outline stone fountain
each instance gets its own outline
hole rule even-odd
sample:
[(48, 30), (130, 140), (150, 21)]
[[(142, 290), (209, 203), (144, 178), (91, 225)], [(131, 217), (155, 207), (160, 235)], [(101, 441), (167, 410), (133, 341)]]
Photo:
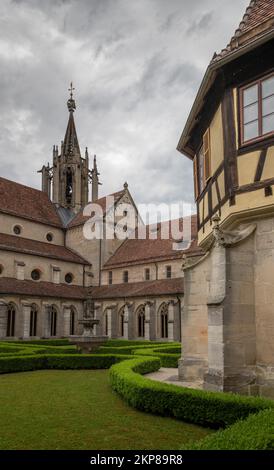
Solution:
[(98, 349), (102, 344), (108, 340), (108, 336), (100, 335), (96, 335), (94, 332), (94, 327), (100, 323), (100, 320), (95, 318), (95, 308), (94, 303), (91, 299), (87, 299), (84, 303), (84, 312), (83, 319), (79, 320), (79, 324), (83, 325), (83, 331), (82, 335), (74, 335), (69, 337), (69, 341), (73, 344), (76, 344), (77, 350), (82, 353), (86, 354), (91, 353)]

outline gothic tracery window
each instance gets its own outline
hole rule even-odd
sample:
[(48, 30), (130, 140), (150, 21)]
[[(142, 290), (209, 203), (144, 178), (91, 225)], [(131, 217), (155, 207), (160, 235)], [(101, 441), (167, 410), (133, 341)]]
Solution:
[(160, 308), (160, 332), (161, 338), (168, 338), (168, 304), (162, 304), (162, 306)]
[(37, 332), (37, 323), (38, 309), (36, 305), (34, 303), (31, 307), (30, 316), (29, 335), (30, 337), (35, 336), (36, 336)]
[(7, 329), (6, 336), (9, 337), (15, 336), (15, 329), (16, 311), (15, 307), (13, 304), (9, 304), (8, 307), (7, 327)]
[(145, 337), (145, 306), (143, 305), (141, 306), (140, 306), (137, 312), (137, 319), (138, 333), (138, 337)]

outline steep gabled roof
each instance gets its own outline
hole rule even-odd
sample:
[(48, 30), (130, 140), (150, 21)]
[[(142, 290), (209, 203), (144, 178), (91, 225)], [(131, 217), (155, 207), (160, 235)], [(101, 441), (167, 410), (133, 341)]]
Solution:
[(218, 61), (225, 56), (239, 48), (251, 42), (266, 33), (272, 30), (274, 26), (274, 0), (252, 0), (247, 8), (238, 28), (236, 29), (235, 33), (227, 47), (213, 57), (212, 62)]
[(0, 177), (0, 212), (6, 213), (48, 225), (59, 227), (61, 228), (62, 224), (54, 204), (50, 200), (45, 192), (26, 186), (4, 178)]
[[(150, 226), (146, 226), (145, 229), (146, 239), (138, 239), (136, 234), (136, 238), (130, 238), (124, 241), (122, 244), (114, 254), (105, 264), (103, 269), (108, 269), (120, 267), (124, 267), (130, 265), (144, 264), (159, 261), (182, 259), (185, 254), (190, 256), (203, 254), (202, 250), (197, 245), (197, 219), (196, 215), (191, 217), (191, 234), (192, 240), (190, 246), (183, 247), (186, 249), (175, 249), (177, 242), (182, 241), (182, 237), (178, 240), (173, 239), (171, 229), (171, 221), (163, 222), (157, 225), (157, 233), (153, 234), (156, 239), (150, 239)], [(164, 239), (161, 236), (162, 228), (167, 228), (168, 232), (168, 238)], [(181, 232), (183, 229), (184, 219), (174, 222), (179, 222), (179, 228)]]
[(225, 65), (230, 63), (245, 54), (256, 49), (258, 46), (266, 43), (274, 38), (274, 0), (252, 0), (249, 5), (239, 26), (227, 47), (218, 54), (215, 53), (206, 71), (181, 136), (176, 149), (193, 160), (194, 155), (194, 151), (189, 145), (189, 140), (196, 123), (200, 116), (203, 108), (206, 96), (212, 87), (220, 69)]
[(12, 235), (0, 233), (0, 250), (7, 251), (11, 251), (19, 253), (32, 254), (30, 255), (38, 256), (69, 262), (80, 264), (84, 264), (88, 265), (91, 264), (80, 256), (69, 249), (63, 246), (34, 240)]
[[(124, 194), (126, 190), (122, 190), (117, 192), (116, 192), (106, 196), (100, 198), (95, 201), (94, 200), (94, 204), (98, 204), (102, 209), (103, 211), (104, 216), (106, 212), (106, 206), (107, 198), (109, 197), (113, 197), (114, 199), (114, 204), (116, 204), (121, 198)], [(71, 228), (79, 226), (84, 225), (86, 221), (90, 218), (83, 215), (83, 207), (76, 215), (68, 225), (68, 228)]]

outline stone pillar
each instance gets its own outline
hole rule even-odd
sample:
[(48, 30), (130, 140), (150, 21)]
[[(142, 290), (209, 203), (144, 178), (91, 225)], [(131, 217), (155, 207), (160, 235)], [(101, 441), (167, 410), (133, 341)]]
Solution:
[(98, 303), (95, 303), (94, 308), (94, 318), (100, 320), (100, 322), (97, 326), (96, 324), (93, 329), (94, 335), (99, 336), (103, 335), (103, 330), (102, 311), (102, 304)]
[(112, 337), (112, 309), (111, 307), (107, 309), (107, 314), (106, 312), (107, 317), (108, 327), (108, 335), (110, 340)]
[(47, 338), (51, 337), (50, 336), (50, 307), (52, 307), (48, 304), (42, 304), (43, 309), (43, 313), (42, 332), (42, 337)]
[(181, 321), (182, 339), (182, 357), (179, 361), (179, 380), (192, 384), (196, 382), (198, 387), (203, 381), (205, 372), (207, 371), (208, 347), (208, 340), (207, 336), (208, 324), (207, 299), (208, 299), (208, 279), (210, 268), (209, 258), (205, 256), (197, 262), (192, 263), (186, 260), (184, 266), (184, 307), (182, 311)]
[(171, 301), (169, 302), (168, 303), (168, 341), (170, 341), (170, 342), (174, 341), (174, 311), (176, 302), (175, 301)]
[(254, 286), (254, 237), (250, 237), (252, 231), (246, 231), (248, 239), (242, 238), (240, 244), (238, 237), (233, 241), (235, 234), (224, 233), (224, 240), (215, 244), (211, 252), (211, 271), (208, 304), (208, 370), (204, 378), (204, 389), (218, 391), (231, 391), (237, 393), (250, 394), (256, 379), (255, 367), (256, 363), (256, 332)]
[(129, 338), (129, 305), (127, 302), (124, 307), (124, 339), (128, 340)]
[(147, 302), (145, 304), (145, 340), (150, 340), (150, 304), (151, 303)]
[(66, 337), (70, 335), (70, 330), (71, 312), (71, 305), (63, 305), (63, 333), (65, 337)]
[(127, 303), (128, 313), (128, 338), (129, 340), (133, 340), (135, 337), (135, 321), (134, 308), (134, 304), (133, 302)]
[(7, 333), (7, 329), (8, 313), (8, 308), (7, 304), (3, 301), (0, 300), (0, 338), (5, 338)]
[(22, 328), (22, 339), (29, 338), (30, 332), (30, 322), (31, 308), (31, 304), (26, 302), (22, 302), (22, 311), (23, 315)]

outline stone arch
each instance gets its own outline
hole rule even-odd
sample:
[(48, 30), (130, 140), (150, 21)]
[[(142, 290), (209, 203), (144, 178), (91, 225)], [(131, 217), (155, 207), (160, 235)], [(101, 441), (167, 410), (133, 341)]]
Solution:
[(109, 317), (108, 312), (109, 308), (108, 307), (104, 310), (103, 315), (103, 323), (102, 321), (103, 329), (103, 335), (109, 336), (110, 327), (109, 322)]
[(30, 308), (29, 331), (29, 335), (30, 337), (37, 336), (37, 330), (38, 316), (38, 312), (39, 310), (37, 304), (33, 303)]
[(73, 305), (71, 305), (70, 310), (69, 327), (69, 335), (75, 335), (76, 331), (77, 312), (77, 310), (75, 306)]
[(125, 306), (126, 305), (122, 306), (118, 312), (118, 336), (123, 338), (124, 336), (124, 332), (125, 314)]
[(18, 308), (16, 304), (13, 302), (9, 302), (7, 305), (7, 321), (6, 336), (9, 337), (14, 337), (15, 335), (16, 320), (18, 312)]
[(168, 309), (168, 304), (169, 303), (165, 302), (161, 304), (158, 310), (158, 316), (157, 314), (158, 320), (158, 328), (159, 334), (161, 339), (167, 339), (168, 337), (168, 322), (169, 318)]
[(136, 313), (137, 332), (137, 337), (142, 338), (146, 337), (145, 336), (145, 305), (143, 304), (137, 308)]
[(49, 306), (49, 330), (50, 336), (57, 336), (58, 317), (59, 311), (58, 307), (55, 305), (53, 304)]

